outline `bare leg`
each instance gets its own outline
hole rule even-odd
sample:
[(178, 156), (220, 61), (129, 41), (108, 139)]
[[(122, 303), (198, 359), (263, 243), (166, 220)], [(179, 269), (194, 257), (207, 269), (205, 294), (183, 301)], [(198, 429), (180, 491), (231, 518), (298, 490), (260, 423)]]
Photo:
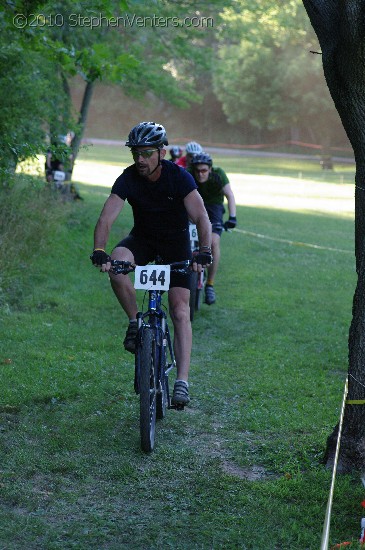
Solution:
[[(112, 288), (120, 304), (130, 320), (136, 319), (138, 309), (135, 290), (131, 281), (128, 275), (119, 274), (114, 276), (111, 272), (109, 275)], [(134, 258), (133, 255), (129, 249), (122, 247), (116, 247), (111, 256), (112, 260), (127, 261), (134, 262)]]
[(174, 287), (169, 290), (169, 300), (170, 314), (174, 327), (174, 349), (177, 367), (177, 379), (188, 381), (192, 343), (192, 331), (190, 319), (190, 312), (189, 303), (190, 291), (187, 289), (178, 287)]

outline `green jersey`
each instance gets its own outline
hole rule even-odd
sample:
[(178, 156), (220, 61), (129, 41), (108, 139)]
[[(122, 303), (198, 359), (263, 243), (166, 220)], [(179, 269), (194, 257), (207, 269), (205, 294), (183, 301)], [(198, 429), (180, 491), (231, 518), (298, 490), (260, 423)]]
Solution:
[(222, 168), (213, 166), (212, 168), (212, 172), (218, 174), (221, 179), (223, 183), (223, 187), (228, 184), (230, 183), (226, 173)]

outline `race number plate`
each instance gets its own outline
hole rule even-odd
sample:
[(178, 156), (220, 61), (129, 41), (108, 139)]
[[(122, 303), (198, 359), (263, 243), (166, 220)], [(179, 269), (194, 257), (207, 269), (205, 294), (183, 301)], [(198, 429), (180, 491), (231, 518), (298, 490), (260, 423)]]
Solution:
[(190, 242), (190, 246), (192, 251), (196, 248), (198, 239), (198, 235), (197, 228), (195, 224), (189, 224)]
[(53, 174), (53, 177), (55, 181), (61, 182), (65, 180), (65, 172), (56, 170)]
[(135, 279), (134, 286), (136, 289), (151, 290), (169, 290), (170, 280), (170, 265), (147, 265), (145, 266), (137, 266), (135, 270)]
[(190, 240), (194, 241), (198, 240), (198, 237), (197, 228), (195, 224), (189, 224), (189, 226)]

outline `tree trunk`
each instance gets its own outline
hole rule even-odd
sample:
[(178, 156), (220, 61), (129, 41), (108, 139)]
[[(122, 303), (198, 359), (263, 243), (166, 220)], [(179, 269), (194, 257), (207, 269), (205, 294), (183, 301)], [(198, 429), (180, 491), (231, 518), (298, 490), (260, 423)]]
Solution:
[(72, 146), (73, 162), (74, 163), (77, 157), (81, 143), (87, 119), (88, 111), (94, 89), (95, 80), (87, 81), (84, 92), (78, 123), (78, 129), (72, 142)]
[[(319, 0), (302, 0), (321, 45), (324, 74), (328, 87), (354, 152), (356, 164), (355, 191), (355, 246), (356, 268), (358, 278), (353, 301), (352, 320), (349, 332), (348, 347), (349, 351), (348, 386), (348, 400), (361, 400), (365, 398), (365, 258), (364, 254), (365, 230), (365, 59), (365, 36), (363, 23), (365, 15), (365, 4), (363, 0), (351, 0), (351, 2)], [(365, 472), (365, 404), (346, 404), (338, 465), (338, 472), (349, 472), (353, 470)], [(337, 425), (328, 439), (325, 460), (327, 467), (333, 466), (338, 430)]]
[(64, 105), (62, 119), (62, 123), (63, 129), (66, 134), (69, 129), (69, 123), (71, 119), (71, 107), (72, 103), (70, 86), (65, 73), (61, 70), (61, 78), (63, 90), (66, 97), (66, 101), (64, 101)]

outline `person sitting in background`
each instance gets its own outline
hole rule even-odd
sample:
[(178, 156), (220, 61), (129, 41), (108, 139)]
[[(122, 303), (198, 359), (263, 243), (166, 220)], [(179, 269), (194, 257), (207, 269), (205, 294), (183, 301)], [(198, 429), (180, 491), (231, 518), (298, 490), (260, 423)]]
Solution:
[[(205, 287), (205, 304), (210, 305), (215, 304), (216, 298), (214, 287), (214, 281), (218, 268), (220, 256), (220, 238), (223, 230), (233, 229), (236, 225), (236, 205), (235, 198), (228, 179), (224, 171), (218, 167), (214, 170), (212, 167), (212, 159), (208, 154), (204, 153), (195, 155), (191, 162), (190, 170), (198, 187), (198, 191), (202, 198), (210, 220), (212, 224), (212, 254), (215, 261), (208, 266), (208, 276), (207, 283)], [(229, 217), (227, 221), (223, 223), (224, 205), (224, 197), (226, 197), (228, 204)]]
[(182, 155), (183, 151), (181, 147), (176, 145), (174, 146), (172, 146), (169, 151), (170, 155), (170, 161), (176, 163), (178, 159), (180, 159)]
[(53, 182), (54, 171), (55, 172), (57, 171), (64, 172), (64, 166), (61, 160), (55, 156), (52, 150), (48, 149), (46, 154), (45, 171), (46, 177), (46, 181), (49, 183)]
[(194, 157), (197, 154), (202, 153), (203, 149), (202, 149), (201, 145), (196, 142), (193, 141), (186, 144), (185, 149), (186, 154), (178, 159), (176, 163), (177, 165), (187, 169), (190, 167), (191, 161)]
[(73, 136), (73, 133), (69, 132), (65, 135), (59, 135), (52, 140), (51, 147), (47, 150), (46, 157), (45, 167), (46, 179), (48, 183), (54, 182), (53, 181), (54, 172), (65, 172), (65, 180), (69, 180), (73, 165), (73, 155), (70, 148)]

